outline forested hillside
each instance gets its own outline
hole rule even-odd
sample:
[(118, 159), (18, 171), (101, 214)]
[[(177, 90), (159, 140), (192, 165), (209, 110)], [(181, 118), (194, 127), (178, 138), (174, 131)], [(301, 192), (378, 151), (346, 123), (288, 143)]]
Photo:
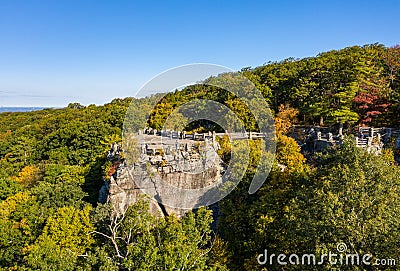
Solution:
[[(253, 82), (261, 92), (274, 113), (277, 132), (277, 151), (273, 168), (265, 184), (256, 194), (248, 195), (247, 190), (260, 158), (256, 140), (251, 141), (250, 164), (243, 180), (234, 191), (219, 203), (223, 214), (216, 232), (211, 230), (212, 216), (209, 208), (202, 208), (179, 219), (173, 216), (162, 218), (152, 216), (143, 200), (131, 206), (121, 218), (113, 215), (111, 205), (97, 203), (100, 189), (108, 172), (106, 157), (111, 143), (121, 141), (125, 113), (131, 101), (144, 108), (161, 96), (118, 99), (102, 106), (73, 103), (62, 109), (46, 109), (32, 112), (0, 113), (0, 270), (260, 270), (267, 267), (257, 264), (257, 256), (267, 248), (274, 253), (314, 253), (319, 255), (329, 250), (334, 250), (339, 242), (345, 242), (352, 253), (371, 253), (374, 258), (387, 258), (400, 259), (400, 248), (397, 241), (400, 237), (400, 170), (394, 159), (395, 145), (387, 146), (380, 155), (370, 154), (355, 145), (350, 136), (345, 138), (343, 144), (307, 160), (296, 141), (288, 135), (293, 125), (346, 126), (350, 132), (356, 126), (375, 126), (400, 127), (400, 48), (374, 44), (321, 53), (317, 56), (303, 59), (288, 59), (255, 68), (244, 68), (240, 72)], [(168, 115), (178, 106), (194, 99), (210, 99), (224, 104), (233, 110), (244, 122), (246, 130), (256, 130), (257, 126), (250, 111), (237, 96), (209, 85), (205, 84), (191, 86), (167, 94), (156, 106), (149, 117), (149, 126), (158, 129), (162, 127)], [(218, 125), (205, 121), (197, 121), (184, 129), (198, 131), (219, 129)], [(225, 160), (229, 159), (230, 144), (221, 139), (220, 153)], [(364, 266), (341, 266), (339, 270), (379, 270)], [(304, 270), (304, 266), (290, 265), (284, 270)], [(321, 265), (317, 270), (335, 270), (333, 265)], [(267, 270), (283, 270), (275, 261)]]
[[(341, 50), (322, 53), (317, 56), (298, 60), (290, 58), (279, 62), (275, 62), (253, 69), (244, 67), (241, 72), (252, 81), (263, 94), (272, 109), (277, 112), (280, 105), (287, 104), (299, 110), (299, 119), (302, 123), (311, 124), (329, 125), (342, 123), (347, 124), (390, 125), (399, 125), (397, 117), (400, 109), (400, 46), (388, 48), (378, 44), (370, 45), (349, 47)], [(168, 95), (165, 100), (165, 104), (161, 104), (157, 109), (161, 112), (169, 112), (170, 108), (185, 102), (193, 97), (203, 97), (226, 102), (229, 107), (243, 113), (242, 117), (248, 113), (241, 108), (239, 99), (222, 93), (210, 93), (210, 88), (203, 88), (196, 86)], [(157, 127), (158, 123), (152, 124)]]

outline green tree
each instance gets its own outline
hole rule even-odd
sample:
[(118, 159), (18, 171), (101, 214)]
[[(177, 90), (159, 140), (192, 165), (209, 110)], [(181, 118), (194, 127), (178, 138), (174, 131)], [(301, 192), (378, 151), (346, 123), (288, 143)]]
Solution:
[(357, 80), (353, 83), (352, 87), (357, 94), (354, 98), (354, 102), (358, 107), (358, 111), (361, 117), (360, 122), (364, 125), (374, 121), (375, 123), (379, 120), (378, 117), (384, 113), (387, 112), (390, 105), (390, 100), (391, 90), (389, 86), (389, 82), (383, 74), (384, 67), (380, 63), (380, 59), (377, 51), (370, 47), (365, 47), (366, 54), (361, 57), (357, 64), (356, 70), (358, 71), (358, 75)]
[(42, 211), (43, 209), (34, 198), (27, 192), (18, 192), (0, 203), (0, 267), (9, 268), (19, 266), (23, 266), (24, 263), (23, 258), (26, 253), (26, 248), (35, 241), (41, 232), (46, 218)]
[(207, 270), (224, 267), (224, 263), (209, 262), (209, 254), (215, 241), (211, 233), (210, 224), (212, 222), (211, 211), (201, 208), (195, 213), (190, 212), (180, 219), (173, 216), (162, 218), (157, 218), (149, 212), (149, 201), (143, 199), (130, 206), (124, 214), (113, 213), (107, 206), (101, 205), (97, 208), (93, 216), (97, 230), (94, 232), (101, 242), (105, 243), (105, 250), (115, 265), (128, 270)]
[(91, 208), (87, 207), (82, 210), (78, 210), (72, 207), (62, 207), (52, 216), (48, 218), (42, 233), (33, 245), (28, 248), (28, 254), (26, 257), (26, 261), (31, 268), (45, 270), (75, 270), (79, 257), (84, 257), (86, 252), (94, 242), (92, 235), (88, 234), (95, 229), (90, 221), (89, 215)]
[[(251, 164), (244, 178), (238, 185), (236, 189), (229, 195), (221, 201), (221, 207), (224, 214), (220, 225), (224, 238), (228, 244), (228, 251), (233, 255), (230, 259), (229, 266), (231, 270), (256, 270), (263, 267), (257, 263), (257, 255), (262, 252), (266, 248), (278, 248), (285, 237), (286, 233), (283, 229), (288, 228), (286, 216), (293, 191), (297, 189), (308, 178), (309, 170), (304, 157), (300, 152), (300, 148), (293, 139), (278, 133), (276, 156), (271, 172), (267, 180), (257, 193), (250, 195), (248, 193), (248, 186), (254, 174), (254, 167), (257, 163), (258, 159), (251, 159)], [(251, 148), (251, 152), (250, 156), (258, 156), (258, 148)]]
[(0, 177), (0, 201), (4, 200), (10, 196), (11, 196), (22, 190), (22, 189), (18, 182), (7, 177)]

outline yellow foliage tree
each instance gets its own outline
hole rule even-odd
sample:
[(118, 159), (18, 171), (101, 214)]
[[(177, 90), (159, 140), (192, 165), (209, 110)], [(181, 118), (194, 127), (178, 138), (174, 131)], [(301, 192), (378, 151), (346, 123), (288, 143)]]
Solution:
[(72, 207), (61, 207), (54, 215), (49, 217), (41, 235), (34, 244), (26, 248), (28, 254), (25, 259), (30, 267), (36, 270), (75, 270), (75, 264), (79, 256), (85, 253), (88, 248), (94, 243), (93, 237), (90, 233), (94, 230), (94, 226), (90, 221), (89, 214), (92, 207), (87, 207), (82, 210), (76, 209)]
[(275, 120), (274, 118), (277, 133), (280, 133), (285, 134), (289, 132), (289, 130), (297, 121), (298, 110), (294, 108), (290, 107), (290, 105), (285, 105), (281, 104), (278, 109), (278, 113), (276, 115)]
[(19, 192), (14, 195), (7, 198), (7, 199), (0, 203), (0, 219), (7, 219), (15, 210), (18, 204), (22, 204), (28, 201), (33, 199), (34, 198), (27, 193), (29, 192)]
[(16, 179), (19, 184), (24, 187), (26, 187), (28, 188), (33, 186), (39, 179), (41, 174), (40, 175), (40, 170), (38, 167), (34, 166), (25, 166), (19, 173), (17, 178)]

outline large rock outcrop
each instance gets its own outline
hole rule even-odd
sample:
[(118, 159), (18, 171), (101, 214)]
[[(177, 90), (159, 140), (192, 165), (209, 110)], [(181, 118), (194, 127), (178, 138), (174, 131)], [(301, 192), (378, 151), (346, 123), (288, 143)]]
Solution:
[(160, 181), (172, 186), (184, 189), (195, 189), (208, 187), (220, 181), (225, 168), (224, 164), (216, 153), (219, 146), (216, 142), (209, 141), (179, 140), (168, 140), (161, 144), (143, 143), (141, 147), (141, 151), (136, 162), (129, 167), (123, 157), (123, 152), (118, 144), (114, 143), (109, 151), (108, 160), (113, 162), (112, 168), (116, 170), (106, 180), (100, 192), (100, 196), (99, 201), (105, 202), (109, 202), (120, 212), (124, 212), (128, 206), (136, 202), (138, 198), (142, 197), (144, 193), (139, 187), (146, 186), (146, 191), (150, 191), (154, 199), (158, 197), (158, 201), (149, 199), (150, 209), (154, 214), (162, 216), (174, 214), (181, 217), (186, 211), (196, 208), (196, 204), (185, 202), (185, 206), (189, 204), (193, 208), (182, 209), (168, 206), (158, 202), (163, 202), (162, 196), (167, 197), (177, 198), (179, 206), (179, 200), (187, 200), (185, 199), (179, 199), (179, 195), (170, 194), (164, 190), (162, 186), (157, 185)]

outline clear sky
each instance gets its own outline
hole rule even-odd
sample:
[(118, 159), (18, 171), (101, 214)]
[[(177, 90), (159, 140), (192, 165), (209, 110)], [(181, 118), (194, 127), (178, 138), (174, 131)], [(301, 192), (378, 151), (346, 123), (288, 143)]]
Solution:
[(103, 104), (117, 97), (134, 96), (143, 84), (162, 71), (180, 65), (192, 63), (214, 63), (237, 70), (250, 66), (254, 67), (270, 61), (281, 60), (290, 57), (300, 58), (315, 55), (321, 52), (353, 45), (361, 45), (378, 42), (390, 47), (400, 42), (400, 0), (360, 1), (322, 1), (220, 1), (216, 0), (196, 1), (162, 1), (40, 0), (0, 0), (0, 106), (65, 106), (70, 102)]

